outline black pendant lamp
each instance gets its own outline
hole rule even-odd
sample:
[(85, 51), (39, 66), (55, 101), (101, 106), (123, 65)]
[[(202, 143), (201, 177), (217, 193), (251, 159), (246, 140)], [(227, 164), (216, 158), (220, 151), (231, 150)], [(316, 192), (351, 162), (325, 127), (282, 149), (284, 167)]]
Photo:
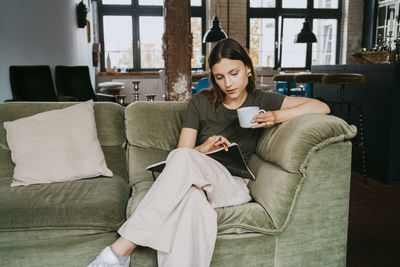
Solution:
[(295, 36), (295, 38), (294, 42), (297, 43), (313, 43), (317, 42), (317, 39), (315, 35), (311, 30), (310, 24), (308, 18), (306, 18), (300, 33)]
[(216, 42), (223, 39), (226, 39), (227, 37), (226, 33), (223, 31), (219, 24), (218, 16), (214, 16), (213, 20), (212, 21), (212, 25), (208, 31), (205, 34), (203, 38), (203, 43), (210, 42)]

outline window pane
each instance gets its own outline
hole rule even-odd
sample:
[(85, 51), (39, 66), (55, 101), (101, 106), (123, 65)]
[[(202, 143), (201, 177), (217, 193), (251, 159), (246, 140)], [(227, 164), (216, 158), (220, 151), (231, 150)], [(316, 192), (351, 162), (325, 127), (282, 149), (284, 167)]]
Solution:
[(378, 45), (382, 45), (382, 41), (384, 40), (383, 35), (384, 37), (384, 28), (381, 28), (377, 30), (377, 34), (375, 42)]
[(202, 1), (200, 0), (191, 0), (190, 3), (191, 1), (191, 6), (201, 6), (202, 5)]
[(132, 20), (132, 16), (104, 16), (103, 19), (104, 35), (104, 39), (105, 61), (104, 65), (107, 66), (107, 56), (109, 55), (111, 62), (111, 67), (122, 68), (133, 68), (133, 57)]
[(337, 23), (337, 19), (313, 19), (313, 31), (317, 39), (317, 43), (313, 43), (312, 60), (312, 64), (315, 65), (336, 64), (336, 53)]
[(254, 8), (261, 7), (268, 8), (272, 8), (276, 7), (276, 0), (250, 0), (250, 7), (256, 7)]
[[(400, 31), (400, 3), (399, 1), (398, 7), (397, 11), (398, 9), (397, 23), (397, 27), (395, 33), (399, 33)], [(399, 37), (399, 35), (396, 36)]]
[(163, 6), (163, 0), (139, 0), (139, 5), (146, 5), (159, 6)]
[(307, 8), (307, 0), (283, 0), (282, 3), (282, 7), (285, 8)]
[(131, 0), (102, 0), (102, 4), (105, 5), (109, 5), (107, 4), (114, 5), (131, 5)]
[(337, 9), (338, 7), (338, 0), (314, 0), (314, 8), (328, 8)]
[(396, 18), (395, 13), (395, 5), (391, 5), (389, 6), (388, 6), (386, 22), (387, 28), (386, 34), (389, 35), (389, 33), (391, 30), (395, 37), (396, 36), (395, 29), (395, 22)]
[(270, 67), (274, 67), (275, 63), (274, 54), (275, 49), (274, 45), (275, 39), (275, 19), (252, 18), (250, 21), (250, 46), (249, 53), (254, 65), (255, 66)]
[(283, 27), (282, 50), (282, 62), (281, 67), (285, 68), (290, 67), (305, 67), (306, 55), (306, 44), (302, 43), (294, 43), (295, 35), (301, 31), (303, 25), (304, 19), (283, 19)]
[(147, 17), (143, 16), (139, 17), (140, 39), (140, 54), (141, 68), (160, 68), (164, 67), (164, 61), (162, 55), (162, 35), (164, 31), (164, 22), (163, 17), (158, 16), (156, 17)]
[(378, 9), (378, 26), (383, 26), (385, 25), (386, 17), (386, 6), (384, 7), (382, 7)]
[(202, 66), (201, 59), (202, 61), (202, 28), (201, 21), (202, 21), (200, 17), (192, 17), (191, 20), (191, 32), (193, 35), (193, 56), (191, 60), (191, 67), (194, 68), (201, 68)]

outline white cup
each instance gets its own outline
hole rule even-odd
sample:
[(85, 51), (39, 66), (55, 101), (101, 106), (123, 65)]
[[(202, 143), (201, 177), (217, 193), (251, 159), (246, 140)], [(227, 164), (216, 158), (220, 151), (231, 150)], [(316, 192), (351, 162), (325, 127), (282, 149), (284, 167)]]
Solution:
[(250, 128), (254, 125), (255, 125), (259, 124), (257, 122), (253, 123), (251, 122), (254, 117), (259, 114), (263, 112), (265, 113), (266, 111), (262, 109), (258, 109), (260, 108), (256, 106), (252, 106), (248, 107), (245, 107), (237, 109), (237, 112), (240, 125), (243, 128)]

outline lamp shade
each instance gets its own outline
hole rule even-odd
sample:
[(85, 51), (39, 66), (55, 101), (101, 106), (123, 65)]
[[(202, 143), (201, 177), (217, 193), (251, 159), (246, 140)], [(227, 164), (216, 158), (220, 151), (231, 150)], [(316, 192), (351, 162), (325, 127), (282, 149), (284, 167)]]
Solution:
[(227, 38), (227, 36), (225, 32), (222, 29), (219, 24), (219, 21), (217, 16), (214, 16), (212, 23), (212, 25), (208, 31), (205, 34), (203, 38), (203, 43), (208, 42), (216, 42), (223, 39)]
[(316, 36), (315, 35), (311, 30), (310, 25), (307, 19), (306, 20), (303, 24), (303, 28), (302, 28), (300, 33), (295, 36), (295, 38), (294, 42), (297, 43), (313, 43), (317, 42)]

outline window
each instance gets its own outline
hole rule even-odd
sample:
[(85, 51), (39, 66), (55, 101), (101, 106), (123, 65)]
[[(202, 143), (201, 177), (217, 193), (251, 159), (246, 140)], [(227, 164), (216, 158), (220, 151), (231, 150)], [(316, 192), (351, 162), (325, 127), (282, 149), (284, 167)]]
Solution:
[(314, 0), (314, 8), (328, 8), (337, 9), (339, 7), (339, 3), (338, 0)]
[[(248, 23), (248, 41), (249, 53), (256, 67), (273, 67), (277, 69), (310, 69), (312, 64), (336, 64), (340, 58), (336, 51), (339, 46), (339, 34), (337, 30), (341, 19), (341, 0), (249, 0), (247, 9)], [(299, 33), (302, 28), (306, 16), (308, 17), (313, 31), (317, 38), (317, 43), (311, 44), (294, 43), (295, 36)]]
[(307, 0), (282, 0), (282, 7), (285, 8), (307, 8)]
[[(130, 16), (104, 16), (103, 21), (104, 41), (103, 43), (106, 48), (105, 52), (106, 58), (110, 58), (110, 63), (111, 61), (114, 66), (118, 66), (120, 68), (133, 68), (133, 47), (132, 34), (132, 20)], [(115, 31), (116, 27), (120, 30)]]
[(389, 35), (392, 34), (392, 42), (400, 28), (400, 23), (398, 23), (398, 19), (400, 15), (400, 0), (388, 0), (378, 4), (377, 29), (375, 39), (375, 43), (379, 45), (383, 45), (384, 41), (387, 40)]
[(163, 17), (157, 16), (139, 16), (139, 24), (140, 56), (140, 66), (143, 68), (163, 68), (164, 64), (162, 53), (162, 36), (164, 29), (164, 24)]
[(317, 38), (317, 43), (311, 44), (313, 45), (312, 54), (312, 65), (322, 65), (335, 64), (336, 55), (337, 51), (336, 52), (335, 46), (337, 39), (337, 20), (333, 19), (315, 19), (313, 22), (313, 31)]
[(271, 8), (275, 7), (275, 0), (250, 0), (250, 7), (260, 8), (259, 7)]
[(275, 25), (275, 19), (252, 18), (250, 21), (250, 46), (249, 54), (251, 58), (254, 65), (257, 66), (274, 67), (275, 61), (275, 41), (274, 37)]
[(306, 44), (302, 43), (294, 43), (295, 35), (301, 31), (304, 19), (298, 18), (284, 18), (283, 21), (282, 37), (281, 68), (306, 68), (306, 48), (307, 50)]
[[(164, 67), (164, 61), (162, 55), (162, 36), (164, 32), (163, 6), (164, 0), (103, 0), (99, 2), (99, 17), (100, 41), (103, 46), (103, 50), (101, 64), (101, 70), (104, 71), (107, 65), (107, 59), (110, 58), (111, 66), (123, 71), (157, 70)], [(193, 49), (192, 68), (202, 68), (201, 60), (205, 50), (205, 46), (202, 42), (202, 37), (205, 30), (205, 0), (191, 0), (191, 28), (193, 36)]]

